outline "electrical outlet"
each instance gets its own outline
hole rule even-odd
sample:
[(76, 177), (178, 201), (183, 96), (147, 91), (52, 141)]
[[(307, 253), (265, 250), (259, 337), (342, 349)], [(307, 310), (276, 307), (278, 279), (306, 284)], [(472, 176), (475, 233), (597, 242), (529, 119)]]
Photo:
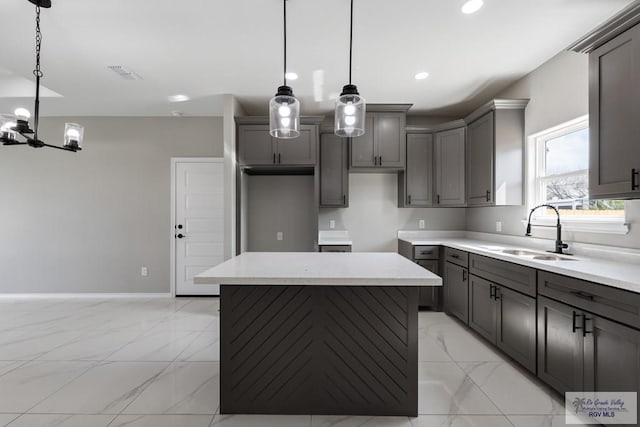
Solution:
[(426, 220), (422, 219), (420, 220), (419, 221), (419, 229), (424, 229), (425, 227), (425, 221)]
[(282, 241), (283, 239), (283, 232), (277, 232), (276, 237), (278, 241)]
[(496, 221), (496, 232), (502, 232), (502, 222), (500, 221)]
[(147, 267), (143, 266), (142, 268), (141, 266), (141, 276), (146, 277), (148, 276), (148, 271)]
[(329, 228), (331, 229), (335, 229), (335, 220), (330, 220), (329, 223)]

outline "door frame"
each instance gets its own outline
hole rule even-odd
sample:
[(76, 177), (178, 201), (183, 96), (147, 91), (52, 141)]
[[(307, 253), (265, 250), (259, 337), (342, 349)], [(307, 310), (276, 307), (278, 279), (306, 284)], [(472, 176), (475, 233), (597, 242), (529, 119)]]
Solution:
[(224, 157), (171, 157), (171, 178), (170, 185), (171, 189), (170, 206), (170, 223), (174, 225), (174, 230), (169, 229), (170, 253), (170, 291), (171, 297), (176, 298), (176, 262), (175, 231), (176, 217), (175, 213), (176, 193), (176, 189), (175, 185), (176, 179), (176, 169), (178, 163), (224, 163)]

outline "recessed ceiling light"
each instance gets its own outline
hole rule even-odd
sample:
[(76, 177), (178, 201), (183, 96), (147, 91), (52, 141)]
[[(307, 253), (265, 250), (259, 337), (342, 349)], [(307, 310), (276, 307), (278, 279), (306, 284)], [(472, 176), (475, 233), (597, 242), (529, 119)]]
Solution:
[(467, 0), (463, 5), (461, 9), (461, 11), (465, 14), (471, 14), (477, 12), (483, 5), (483, 0)]
[(184, 102), (190, 100), (190, 97), (186, 95), (182, 94), (178, 94), (176, 95), (172, 95), (168, 97), (169, 101), (173, 103), (182, 102)]
[(425, 79), (429, 77), (429, 73), (427, 72), (420, 72), (416, 74), (415, 77), (416, 80), (421, 80)]
[(285, 74), (285, 78), (288, 80), (297, 80), (298, 78), (298, 74), (294, 72), (288, 72)]

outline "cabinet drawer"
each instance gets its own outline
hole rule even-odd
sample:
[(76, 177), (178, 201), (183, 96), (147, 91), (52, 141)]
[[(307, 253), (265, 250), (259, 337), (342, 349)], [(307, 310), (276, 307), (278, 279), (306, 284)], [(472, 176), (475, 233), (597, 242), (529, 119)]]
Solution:
[(635, 293), (561, 275), (540, 271), (538, 275), (538, 292), (541, 294), (602, 316), (640, 329), (640, 294)]
[(470, 268), (470, 273), (482, 277), (495, 283), (512, 289), (534, 297), (536, 296), (536, 270), (531, 268), (508, 262), (478, 255), (471, 254), (469, 258)]
[(413, 246), (413, 252), (414, 256), (412, 257), (416, 260), (425, 259), (429, 260), (430, 259), (439, 259), (439, 246)]
[(321, 245), (320, 248), (320, 252), (352, 252), (351, 248), (353, 248), (349, 245)]
[(445, 250), (445, 261), (447, 261), (458, 265), (467, 268), (469, 263), (469, 255), (467, 252), (452, 248), (447, 247)]

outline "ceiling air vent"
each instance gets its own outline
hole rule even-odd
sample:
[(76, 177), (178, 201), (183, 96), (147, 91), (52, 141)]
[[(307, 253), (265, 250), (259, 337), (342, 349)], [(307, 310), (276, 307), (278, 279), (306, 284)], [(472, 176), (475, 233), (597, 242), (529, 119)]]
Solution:
[(130, 69), (126, 67), (119, 65), (112, 65), (108, 66), (108, 70), (109, 69), (118, 75), (122, 78), (128, 80), (142, 80), (142, 77)]

